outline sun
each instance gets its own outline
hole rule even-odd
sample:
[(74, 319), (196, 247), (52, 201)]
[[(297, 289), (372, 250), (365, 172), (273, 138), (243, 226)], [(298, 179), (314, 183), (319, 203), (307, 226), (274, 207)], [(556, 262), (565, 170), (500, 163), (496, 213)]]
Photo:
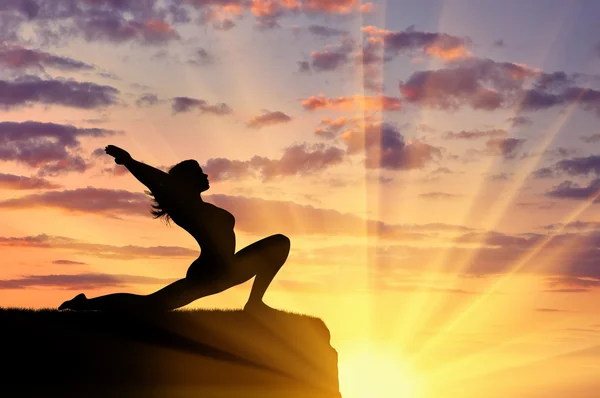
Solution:
[(388, 347), (374, 343), (363, 343), (340, 354), (338, 367), (339, 373), (340, 391), (343, 398), (391, 397), (414, 398), (422, 397), (423, 389), (423, 384), (420, 376), (410, 369), (408, 365), (392, 346)]

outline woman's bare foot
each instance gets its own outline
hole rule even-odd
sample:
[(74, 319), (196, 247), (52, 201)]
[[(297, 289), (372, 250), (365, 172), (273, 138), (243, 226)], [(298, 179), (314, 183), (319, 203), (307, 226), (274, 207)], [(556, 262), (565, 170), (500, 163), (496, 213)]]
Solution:
[(244, 307), (244, 311), (256, 312), (263, 311), (270, 311), (268, 310), (276, 311), (275, 309), (267, 305), (262, 301), (252, 302), (248, 301)]
[(82, 305), (87, 299), (87, 297), (82, 293), (76, 296), (72, 299), (66, 301), (60, 305), (58, 309), (61, 310), (69, 309), (74, 310), (83, 309)]

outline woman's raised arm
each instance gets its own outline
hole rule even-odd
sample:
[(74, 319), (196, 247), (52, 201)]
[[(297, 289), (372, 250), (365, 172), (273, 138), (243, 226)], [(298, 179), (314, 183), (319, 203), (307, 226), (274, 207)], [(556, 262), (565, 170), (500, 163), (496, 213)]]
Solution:
[(168, 174), (158, 169), (136, 160), (132, 158), (123, 164), (138, 180), (153, 192), (162, 189), (168, 185), (171, 179)]
[(168, 174), (158, 169), (133, 159), (128, 152), (118, 147), (109, 144), (105, 149), (106, 153), (114, 157), (116, 163), (124, 166), (143, 184), (148, 187), (151, 191), (155, 192), (167, 186), (171, 180)]

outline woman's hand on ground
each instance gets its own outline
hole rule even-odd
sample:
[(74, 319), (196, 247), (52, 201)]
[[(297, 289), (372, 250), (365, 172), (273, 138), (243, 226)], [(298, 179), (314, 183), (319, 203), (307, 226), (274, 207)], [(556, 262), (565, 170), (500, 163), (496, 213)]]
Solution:
[(131, 157), (129, 153), (121, 148), (118, 147), (113, 145), (109, 145), (105, 147), (105, 152), (109, 155), (114, 157), (115, 159), (115, 163), (122, 165), (132, 158)]

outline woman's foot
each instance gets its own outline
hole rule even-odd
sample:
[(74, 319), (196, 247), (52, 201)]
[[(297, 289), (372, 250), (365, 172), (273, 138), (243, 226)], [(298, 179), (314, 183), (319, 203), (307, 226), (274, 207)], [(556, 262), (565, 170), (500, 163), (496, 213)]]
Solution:
[(254, 302), (248, 301), (244, 307), (244, 311), (256, 312), (265, 311), (276, 311), (275, 309), (267, 305), (262, 301), (258, 301)]
[(87, 299), (86, 295), (82, 293), (76, 296), (72, 299), (64, 302), (59, 306), (58, 310), (63, 310), (67, 309), (76, 310), (83, 309), (83, 305), (82, 305)]

